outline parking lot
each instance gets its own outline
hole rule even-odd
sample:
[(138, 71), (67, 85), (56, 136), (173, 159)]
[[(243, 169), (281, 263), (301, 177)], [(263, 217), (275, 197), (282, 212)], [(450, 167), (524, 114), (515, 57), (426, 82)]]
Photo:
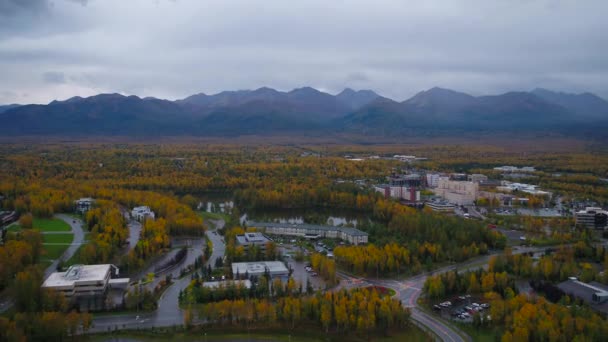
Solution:
[[(293, 269), (292, 275), (293, 279), (302, 284), (303, 290), (305, 290), (307, 279), (315, 290), (318, 289), (324, 289), (326, 284), (320, 276), (316, 275), (316, 269), (309, 272), (305, 269), (308, 263), (307, 261), (296, 261), (293, 257), (297, 250), (301, 248), (290, 243), (284, 243), (279, 246), (281, 253), (286, 257), (287, 265)], [(305, 256), (307, 251), (302, 250)]]
[(472, 322), (474, 314), (478, 314), (486, 316), (489, 315), (490, 304), (484, 301), (480, 298), (472, 297), (469, 295), (461, 295), (450, 300), (444, 301), (433, 305), (433, 310), (441, 315), (443, 318), (455, 320), (468, 323)]

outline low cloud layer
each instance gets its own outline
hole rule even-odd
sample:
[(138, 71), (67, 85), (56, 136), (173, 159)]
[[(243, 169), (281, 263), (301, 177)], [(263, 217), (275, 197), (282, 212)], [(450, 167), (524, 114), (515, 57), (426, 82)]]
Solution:
[(253, 89), (264, 86), (285, 90), (307, 85), (333, 93), (346, 87), (375, 90), (381, 94), (401, 101), (421, 90), (436, 86), (446, 87), (479, 95), (541, 87), (570, 92), (591, 91), (608, 99), (608, 21), (604, 20), (608, 9), (607, 1), (525, 0), (437, 0), (421, 1), (379, 0), (374, 2), (354, 0), (321, 1), (175, 0), (0, 0), (0, 103), (46, 103), (52, 100), (110, 92), (175, 99), (200, 92), (211, 93), (229, 89)]

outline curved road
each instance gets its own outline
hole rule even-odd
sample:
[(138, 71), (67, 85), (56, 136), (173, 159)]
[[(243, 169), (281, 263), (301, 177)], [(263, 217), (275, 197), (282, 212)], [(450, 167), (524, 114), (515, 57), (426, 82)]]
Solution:
[[(45, 280), (51, 273), (55, 272), (60, 261), (65, 261), (70, 259), (84, 242), (83, 222), (79, 219), (74, 218), (68, 215), (62, 214), (56, 214), (55, 217), (64, 221), (71, 227), (71, 231), (74, 235), (73, 240), (69, 246), (64, 252), (61, 257), (55, 260), (45, 269), (44, 276)], [(12, 307), (13, 303), (10, 297), (0, 301), (0, 313), (3, 313)], [(57, 232), (64, 235), (67, 232)], [(48, 232), (52, 234), (53, 232)]]
[[(93, 320), (93, 328), (89, 330), (92, 332), (102, 332), (117, 329), (129, 329), (159, 327), (164, 327), (184, 324), (184, 312), (179, 306), (178, 300), (180, 291), (186, 288), (191, 280), (188, 275), (180, 279), (175, 278), (174, 283), (165, 290), (158, 302), (158, 309), (151, 313), (139, 314), (133, 313), (122, 315), (112, 315), (95, 317)], [(218, 257), (223, 257), (225, 252), (225, 245), (221, 236), (215, 231), (224, 227), (225, 222), (222, 219), (217, 221), (211, 221), (215, 226), (214, 230), (207, 230), (206, 234), (212, 242), (213, 246), (212, 254), (206, 264), (213, 264)], [(187, 264), (193, 263), (195, 259), (202, 255), (204, 245), (200, 244), (188, 249)], [(179, 272), (179, 270), (173, 272)]]
[[(373, 284), (391, 288), (396, 291), (396, 297), (401, 300), (402, 304), (411, 309), (411, 318), (417, 321), (431, 330), (438, 335), (442, 341), (457, 342), (471, 341), (471, 338), (461, 331), (441, 318), (423, 311), (418, 305), (418, 300), (420, 296), (425, 282), (428, 276), (438, 274), (444, 273), (455, 270), (462, 272), (472, 269), (477, 269), (480, 267), (487, 267), (489, 260), (492, 256), (502, 254), (502, 252), (478, 257), (465, 262), (440, 268), (431, 272), (422, 274), (400, 281), (396, 280), (376, 279), (359, 279), (361, 287), (367, 284)], [(518, 254), (532, 252), (540, 252), (552, 247), (526, 247), (513, 250), (513, 254)]]

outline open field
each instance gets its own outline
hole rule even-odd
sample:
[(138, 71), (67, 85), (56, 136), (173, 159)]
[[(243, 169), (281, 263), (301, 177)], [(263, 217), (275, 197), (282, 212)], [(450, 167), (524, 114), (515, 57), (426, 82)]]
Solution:
[(70, 226), (62, 220), (53, 218), (52, 219), (34, 218), (33, 221), (33, 225), (34, 229), (37, 229), (43, 232), (54, 231), (63, 231), (70, 232), (71, 230)]
[(64, 234), (44, 234), (43, 236), (43, 240), (44, 244), (64, 244), (68, 245), (72, 243), (74, 237), (72, 233), (68, 233)]

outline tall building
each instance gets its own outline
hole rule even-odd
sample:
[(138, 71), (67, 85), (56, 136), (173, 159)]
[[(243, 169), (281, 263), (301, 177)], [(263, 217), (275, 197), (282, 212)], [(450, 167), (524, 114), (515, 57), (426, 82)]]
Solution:
[(604, 229), (608, 228), (608, 211), (602, 209), (597, 207), (588, 207), (584, 210), (578, 211), (575, 213), (575, 217), (576, 225), (592, 229)]
[(479, 188), (479, 184), (474, 182), (466, 181), (453, 181), (446, 177), (440, 177), (437, 188), (433, 190), (437, 196), (441, 197), (452, 204), (461, 205), (469, 205), (474, 203), (478, 196)]

